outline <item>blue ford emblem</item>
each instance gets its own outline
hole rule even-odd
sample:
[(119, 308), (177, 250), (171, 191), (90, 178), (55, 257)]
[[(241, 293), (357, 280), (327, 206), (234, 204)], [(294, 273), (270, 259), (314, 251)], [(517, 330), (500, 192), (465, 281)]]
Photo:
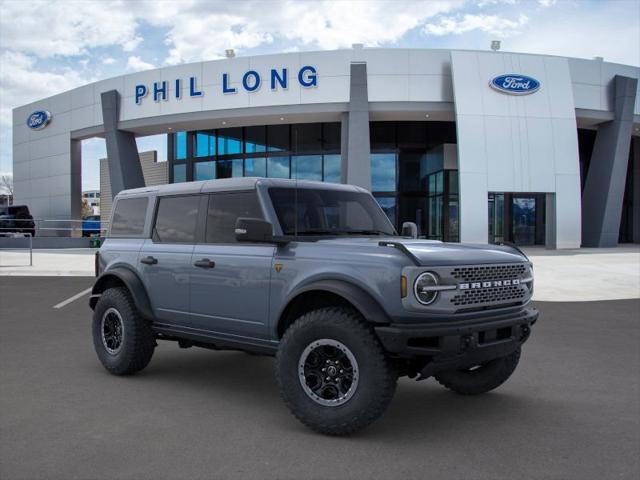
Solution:
[(39, 110), (41, 111), (36, 111), (30, 114), (26, 122), (28, 127), (34, 130), (39, 130), (45, 128), (51, 120), (52, 116), (50, 112), (43, 110)]
[(531, 94), (540, 89), (540, 82), (533, 78), (525, 75), (517, 74), (505, 74), (493, 78), (490, 82), (491, 87), (501, 92), (514, 95), (522, 95)]

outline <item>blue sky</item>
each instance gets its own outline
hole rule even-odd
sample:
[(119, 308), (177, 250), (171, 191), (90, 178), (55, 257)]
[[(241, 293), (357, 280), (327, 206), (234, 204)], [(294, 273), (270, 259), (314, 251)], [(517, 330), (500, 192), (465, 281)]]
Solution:
[[(501, 39), (504, 51), (538, 53), (589, 58), (599, 55), (612, 62), (640, 65), (640, 0), (390, 0), (277, 1), (261, 0), (213, 1), (197, 0), (102, 0), (46, 1), (0, 0), (0, 173), (12, 172), (11, 108), (94, 81), (145, 69), (224, 57), (224, 49), (235, 48), (237, 55), (244, 55), (343, 48), (359, 43), (372, 47), (446, 48), (487, 49), (491, 40)], [(98, 159), (105, 156), (104, 141), (95, 139), (83, 143), (83, 189), (98, 188)], [(139, 139), (140, 150), (158, 149), (160, 158), (166, 158), (166, 141), (161, 136)]]

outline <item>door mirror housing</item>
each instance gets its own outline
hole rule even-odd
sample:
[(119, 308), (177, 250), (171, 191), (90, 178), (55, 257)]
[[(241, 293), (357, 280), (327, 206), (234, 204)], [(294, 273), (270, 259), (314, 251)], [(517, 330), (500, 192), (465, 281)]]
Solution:
[(418, 230), (417, 225), (413, 222), (406, 222), (402, 223), (401, 236), (405, 237), (409, 237), (415, 239), (418, 237)]
[(256, 218), (239, 217), (236, 222), (235, 229), (235, 234), (237, 241), (242, 242), (265, 243), (269, 243), (274, 242), (273, 231), (273, 227), (271, 223), (262, 219)]

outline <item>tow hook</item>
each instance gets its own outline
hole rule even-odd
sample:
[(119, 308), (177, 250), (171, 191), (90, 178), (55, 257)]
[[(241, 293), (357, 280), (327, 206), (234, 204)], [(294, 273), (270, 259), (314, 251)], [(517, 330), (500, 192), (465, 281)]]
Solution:
[(521, 330), (520, 340), (523, 342), (529, 337), (530, 333), (530, 327), (526, 325), (522, 327)]
[(462, 350), (463, 352), (470, 349), (474, 348), (477, 346), (477, 342), (474, 335), (466, 335), (461, 338), (462, 342)]

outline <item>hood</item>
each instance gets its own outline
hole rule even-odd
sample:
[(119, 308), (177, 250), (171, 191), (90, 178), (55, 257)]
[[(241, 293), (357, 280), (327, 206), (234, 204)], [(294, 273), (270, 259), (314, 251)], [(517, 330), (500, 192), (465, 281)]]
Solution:
[(409, 239), (400, 237), (364, 237), (346, 238), (341, 237), (328, 240), (322, 240), (322, 242), (329, 242), (375, 248), (394, 248), (390, 246), (379, 246), (379, 242), (390, 242), (401, 244), (419, 261), (420, 265), (425, 266), (464, 265), (485, 264), (516, 263), (528, 261), (525, 257), (513, 247), (501, 245), (475, 244), (446, 243), (430, 240)]

